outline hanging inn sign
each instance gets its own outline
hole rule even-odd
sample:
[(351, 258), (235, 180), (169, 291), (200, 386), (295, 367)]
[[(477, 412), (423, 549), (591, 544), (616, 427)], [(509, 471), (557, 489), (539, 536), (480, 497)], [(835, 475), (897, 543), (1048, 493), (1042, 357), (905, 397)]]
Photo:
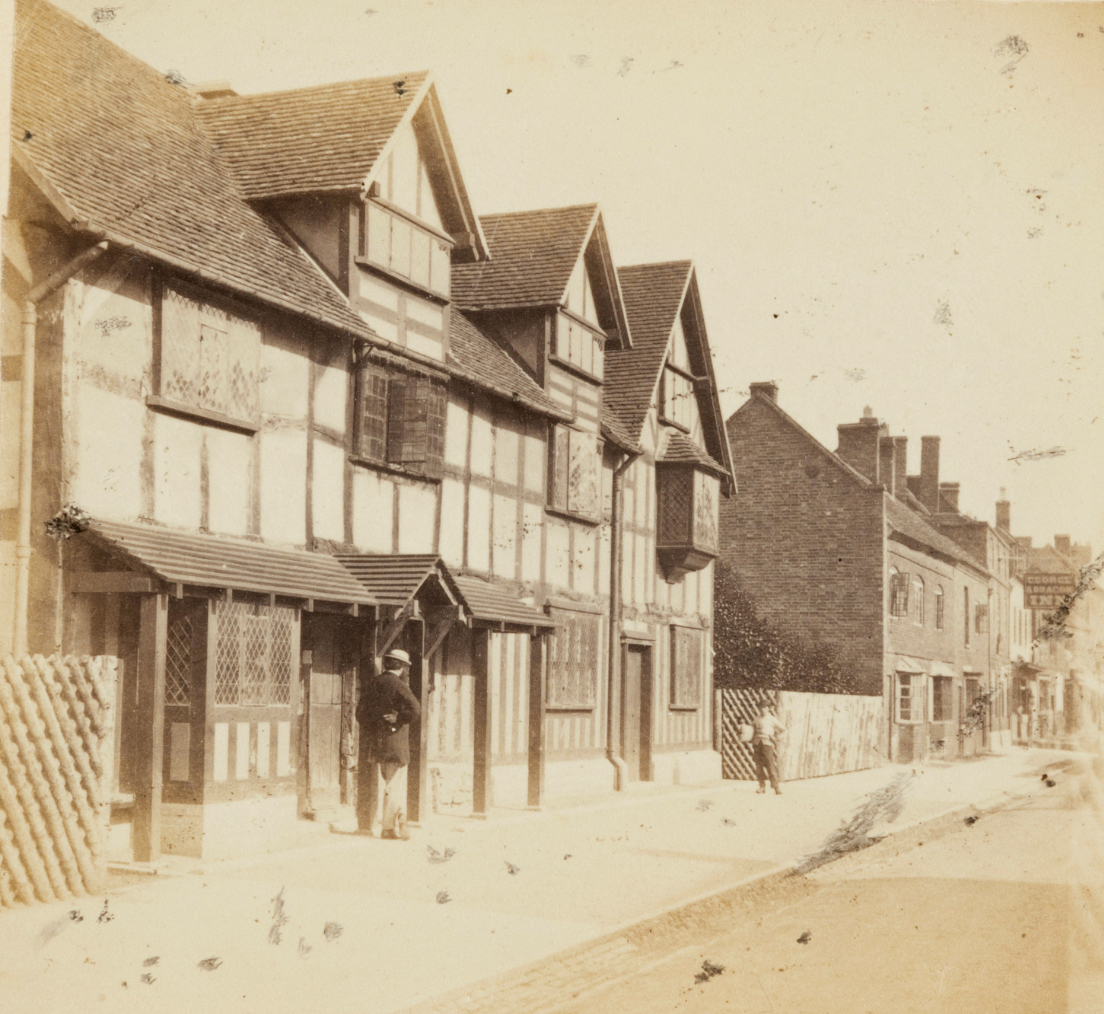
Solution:
[(1024, 607), (1030, 609), (1055, 609), (1062, 605), (1066, 596), (1074, 594), (1076, 584), (1076, 575), (1071, 572), (1054, 572), (1028, 571), (1023, 574), (1024, 596)]

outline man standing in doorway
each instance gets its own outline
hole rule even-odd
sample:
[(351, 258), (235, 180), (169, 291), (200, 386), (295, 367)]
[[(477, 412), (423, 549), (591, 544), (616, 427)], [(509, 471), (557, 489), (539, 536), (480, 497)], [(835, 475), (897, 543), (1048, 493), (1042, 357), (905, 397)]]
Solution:
[(769, 703), (762, 703), (759, 714), (753, 721), (753, 737), (752, 741), (757, 777), (759, 784), (758, 793), (764, 793), (766, 789), (766, 781), (768, 777), (776, 794), (781, 794), (777, 757), (777, 739), (785, 731), (785, 727), (774, 717)]
[(383, 673), (366, 681), (355, 713), (362, 731), (359, 788), (368, 797), (358, 800), (358, 821), (360, 832), (371, 834), (377, 810), (378, 783), (372, 784), (377, 763), (383, 783), (383, 804), (381, 838), (409, 840), (406, 820), (407, 768), (410, 759), (407, 727), (420, 716), (420, 704), (409, 687), (410, 655), (402, 649), (392, 649), (383, 658)]

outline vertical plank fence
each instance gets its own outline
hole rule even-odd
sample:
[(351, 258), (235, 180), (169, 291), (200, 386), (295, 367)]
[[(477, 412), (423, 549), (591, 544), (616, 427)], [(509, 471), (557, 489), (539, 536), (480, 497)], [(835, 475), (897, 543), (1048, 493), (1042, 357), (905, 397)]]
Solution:
[(111, 657), (35, 656), (16, 660), (9, 656), (0, 666), (0, 908), (102, 892), (106, 877), (106, 846), (110, 822), (110, 800), (113, 781), (117, 659)]
[(717, 690), (721, 715), (721, 748), (723, 777), (749, 780), (755, 777), (752, 744), (739, 741), (739, 725), (751, 723), (763, 700), (775, 705), (775, 713), (787, 730), (779, 742), (779, 767), (782, 780), (795, 780), (864, 769), (885, 763), (886, 757), (882, 725), (883, 698), (749, 689)]

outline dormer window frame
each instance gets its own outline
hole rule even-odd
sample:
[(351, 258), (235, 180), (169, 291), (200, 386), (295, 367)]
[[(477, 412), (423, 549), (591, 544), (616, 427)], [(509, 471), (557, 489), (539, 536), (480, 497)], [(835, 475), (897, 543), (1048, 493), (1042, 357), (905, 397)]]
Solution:
[[(451, 303), (451, 268), (452, 254), (456, 243), (452, 236), (427, 223), (408, 211), (373, 193), (371, 187), (359, 203), (358, 228), (355, 263), (360, 267), (442, 305)], [(394, 263), (394, 223), (397, 219), (410, 230), (406, 258), (412, 264), (409, 276), (397, 269)], [(427, 267), (424, 281), (416, 276), (413, 266), (413, 256), (416, 234), (424, 235), (429, 244)], [(388, 216), (387, 257), (377, 256), (375, 250), (378, 240), (373, 223), (377, 216)], [(434, 284), (439, 272), (444, 279), (444, 284)]]
[[(549, 346), (547, 356), (550, 362), (596, 385), (601, 385), (604, 381), (604, 363), (605, 349), (608, 337), (601, 328), (583, 319), (562, 305), (557, 305), (552, 316), (552, 326), (548, 341)], [(586, 357), (581, 357), (579, 363), (570, 358), (570, 349), (567, 356), (561, 354), (561, 317), (566, 317), (571, 325), (580, 328), (591, 336), (594, 342), (594, 348), (592, 352), (592, 364), (596, 359), (602, 364), (599, 372), (586, 368), (582, 360)]]

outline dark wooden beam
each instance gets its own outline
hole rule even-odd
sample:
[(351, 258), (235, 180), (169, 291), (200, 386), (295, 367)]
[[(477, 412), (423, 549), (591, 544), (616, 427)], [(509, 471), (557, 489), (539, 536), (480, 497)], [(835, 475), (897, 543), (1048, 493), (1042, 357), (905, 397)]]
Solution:
[(473, 815), (485, 817), (492, 799), (491, 768), (492, 716), (490, 704), (489, 635), (486, 630), (474, 630), (472, 634), (472, 659), (474, 727), (473, 806)]
[(538, 809), (542, 806), (545, 794), (545, 710), (547, 671), (547, 638), (534, 636), (530, 639), (528, 732), (528, 788), (527, 801), (529, 808)]
[(137, 769), (132, 834), (134, 860), (140, 862), (154, 862), (160, 858), (161, 844), (161, 811), (163, 770), (165, 671), (168, 611), (168, 598), (165, 594), (143, 595), (140, 604), (139, 642), (138, 646), (136, 747)]
[(410, 764), (408, 772), (407, 792), (408, 823), (419, 825), (427, 816), (428, 786), (428, 722), (430, 669), (430, 654), (425, 651), (426, 635), (426, 625), (424, 621), (414, 628), (415, 633), (407, 642), (412, 650), (411, 688), (420, 703), (421, 715), (409, 728)]
[(70, 592), (89, 594), (117, 594), (154, 593), (161, 590), (161, 581), (150, 575), (132, 571), (120, 571), (90, 572), (70, 572), (69, 579)]
[[(366, 727), (358, 727), (357, 793), (356, 808), (358, 831), (369, 833), (378, 808), (379, 796), (379, 778), (378, 765), (370, 756), (370, 739)], [(375, 623), (364, 623), (363, 628), (358, 673), (359, 680), (358, 697), (367, 682), (375, 678), (377, 628)]]
[(429, 625), (424, 650), (426, 659), (431, 659), (433, 655), (440, 646), (453, 624), (461, 620), (461, 610), (459, 606), (452, 606), (434, 609), (426, 618)]
[(392, 645), (401, 633), (408, 620), (414, 617), (417, 603), (411, 599), (387, 625), (378, 638), (377, 647), (377, 657), (382, 656)]

